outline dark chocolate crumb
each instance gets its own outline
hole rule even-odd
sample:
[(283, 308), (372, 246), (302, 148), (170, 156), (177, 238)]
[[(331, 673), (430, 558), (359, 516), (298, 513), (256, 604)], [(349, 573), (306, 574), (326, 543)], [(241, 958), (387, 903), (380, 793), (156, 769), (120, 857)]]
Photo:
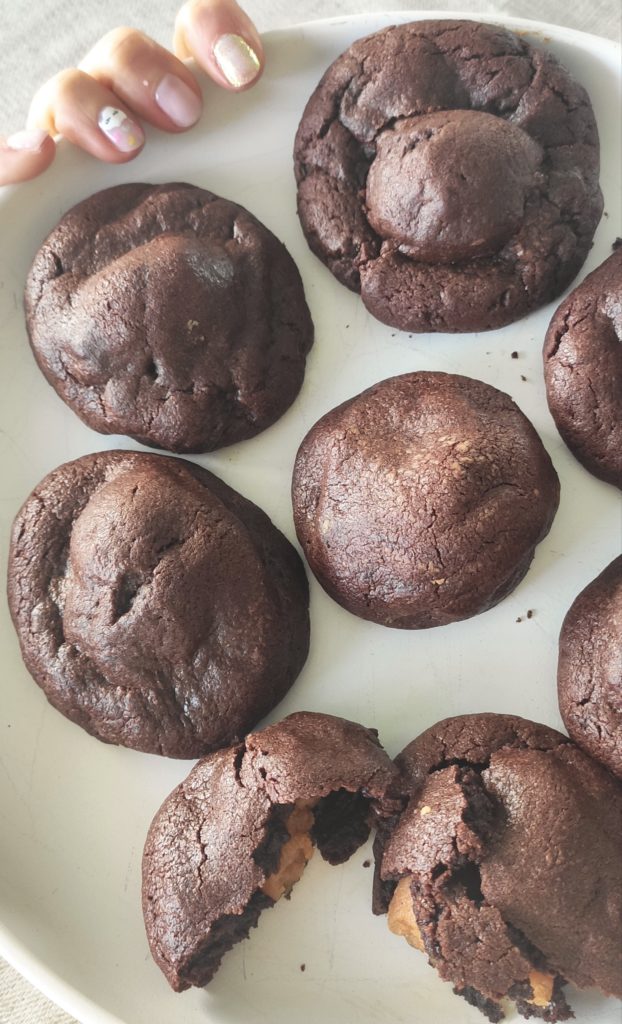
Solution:
[(526, 376), (525, 376), (521, 374), (521, 380), (525, 382), (527, 380)]
[(365, 859), (367, 860), (364, 860), (362, 865), (364, 868), (368, 868), (371, 866), (371, 862), (369, 859)]
[(521, 623), (522, 621), (522, 617), (518, 616), (516, 620), (517, 623)]
[(622, 237), (618, 236), (612, 244), (612, 250), (616, 250), (622, 246)]
[(303, 972), (304, 972), (306, 968), (306, 964), (305, 963), (301, 963), (303, 964), (300, 964), (300, 971)]
[(454, 987), (454, 993), (461, 996), (471, 1005), (477, 1008), (493, 1024), (497, 1024), (504, 1019), (504, 1015), (503, 1010), (498, 1003), (488, 998), (470, 986), (466, 986), (461, 989)]
[(526, 614), (527, 614), (527, 618), (530, 619), (533, 617), (534, 613), (535, 612), (531, 609), (529, 609)]
[(519, 356), (517, 351), (513, 351), (511, 354), (511, 358), (514, 359), (518, 359)]

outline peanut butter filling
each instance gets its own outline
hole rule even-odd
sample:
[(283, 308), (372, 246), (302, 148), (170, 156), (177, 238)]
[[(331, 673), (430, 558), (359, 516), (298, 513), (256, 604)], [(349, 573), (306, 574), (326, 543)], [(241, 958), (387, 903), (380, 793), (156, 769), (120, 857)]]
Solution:
[(288, 894), (299, 879), (312, 855), (314, 847), (310, 834), (314, 821), (312, 809), (317, 801), (311, 800), (298, 800), (285, 823), (290, 837), (281, 848), (277, 870), (267, 878), (261, 888), (265, 894), (275, 901)]
[(532, 970), (529, 974), (528, 979), (534, 994), (532, 998), (528, 1002), (540, 1007), (545, 1007), (551, 1002), (553, 995), (554, 983), (555, 979), (553, 975), (547, 972)]
[(395, 934), (405, 937), (409, 944), (423, 952), (424, 947), (420, 932), (415, 917), (410, 889), (411, 877), (407, 876), (399, 881), (388, 909), (388, 927)]

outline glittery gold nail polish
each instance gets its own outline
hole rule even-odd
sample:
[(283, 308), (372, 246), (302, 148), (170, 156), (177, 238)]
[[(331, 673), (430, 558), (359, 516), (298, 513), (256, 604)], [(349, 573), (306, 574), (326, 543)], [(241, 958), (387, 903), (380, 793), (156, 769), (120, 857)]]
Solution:
[(225, 34), (218, 39), (213, 48), (214, 57), (220, 69), (229, 83), (237, 88), (250, 84), (258, 75), (260, 68), (260, 62), (255, 52), (243, 38), (236, 34)]

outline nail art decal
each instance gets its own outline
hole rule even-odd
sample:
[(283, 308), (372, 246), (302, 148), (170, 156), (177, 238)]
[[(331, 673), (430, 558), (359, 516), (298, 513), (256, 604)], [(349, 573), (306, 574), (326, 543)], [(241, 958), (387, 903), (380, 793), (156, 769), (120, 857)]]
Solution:
[(131, 119), (121, 110), (109, 106), (102, 109), (98, 118), (98, 126), (120, 152), (129, 152), (140, 147), (144, 141), (144, 135), (139, 125)]

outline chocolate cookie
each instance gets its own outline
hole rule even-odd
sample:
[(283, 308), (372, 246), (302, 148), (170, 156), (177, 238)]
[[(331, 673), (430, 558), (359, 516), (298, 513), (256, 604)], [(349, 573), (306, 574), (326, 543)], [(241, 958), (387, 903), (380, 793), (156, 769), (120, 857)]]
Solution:
[(570, 736), (580, 747), (622, 779), (622, 555), (616, 559), (577, 596), (564, 620), (559, 640), (558, 695), (561, 715)]
[(312, 344), (313, 330), (298, 270), (284, 246), (255, 218), (239, 205), (189, 184), (127, 184), (101, 191), (70, 210), (48, 237), (35, 258), (26, 286), (25, 303), (30, 342), (39, 366), (58, 394), (90, 427), (101, 432), (127, 434), (145, 444), (177, 452), (204, 452), (254, 436), (277, 420), (291, 404), (302, 386), (306, 355)]
[(438, 723), (405, 748), (396, 760), (401, 776), (381, 808), (383, 816), (376, 844), (377, 869), (374, 906), (377, 913), (388, 912), (388, 926), (424, 952), (444, 980), (494, 1022), (504, 1018), (500, 1000), (509, 995), (522, 1015), (557, 1022), (573, 1016), (561, 989), (566, 979), (582, 988), (596, 986), (607, 994), (622, 996), (622, 788), (612, 776), (557, 731), (510, 715), (464, 715)]
[(502, 28), (470, 21), (440, 20), (394, 26), (356, 42), (329, 67), (306, 106), (296, 137), (294, 155), (300, 220), (311, 249), (341, 282), (361, 294), (366, 307), (381, 321), (408, 331), (476, 331), (504, 326), (556, 297), (571, 281), (584, 262), (603, 208), (598, 179), (600, 142), (588, 94), (549, 52)]
[(302, 442), (295, 463), (292, 490), (296, 530), (311, 569), (330, 596), (356, 615), (387, 626), (412, 629), (441, 625), (472, 616), (495, 605), (515, 587), (527, 571), (537, 543), (548, 533), (559, 499), (559, 480), (534, 428), (510, 398), (489, 385), (464, 377), (434, 372), (420, 372), (387, 379), (321, 417)]
[(307, 656), (309, 642), (308, 589), (302, 563), (293, 548), (262, 511), (201, 467), (181, 460), (142, 453), (116, 451), (90, 455), (58, 467), (42, 481), (26, 501), (14, 522), (8, 572), (9, 604), (27, 668), (55, 708), (99, 739), (152, 753), (191, 759), (236, 740), (276, 705), (294, 682)]
[(369, 798), (380, 796), (396, 773), (394, 766), (380, 746), (375, 731), (325, 714), (299, 713), (248, 737), (242, 744), (210, 755), (196, 765), (186, 780), (170, 794), (155, 817), (146, 841), (143, 859), (143, 911), (151, 952), (173, 988), (178, 991), (210, 982), (227, 950), (250, 933), (261, 911), (291, 891), (317, 845), (323, 857), (334, 865), (347, 859), (368, 837)]
[(549, 408), (561, 436), (576, 458), (595, 476), (622, 488), (622, 249), (618, 249), (582, 282), (561, 304), (553, 316), (545, 338), (543, 354), (545, 379)]

